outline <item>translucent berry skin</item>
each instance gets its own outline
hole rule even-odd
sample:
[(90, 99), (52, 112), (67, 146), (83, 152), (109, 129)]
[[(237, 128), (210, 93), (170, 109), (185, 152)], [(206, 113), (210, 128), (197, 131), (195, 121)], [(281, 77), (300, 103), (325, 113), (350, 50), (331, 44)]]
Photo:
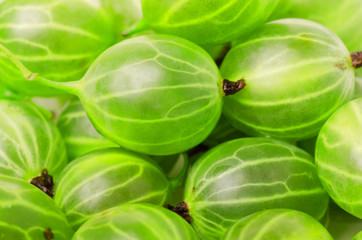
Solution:
[(222, 77), (234, 81), (244, 78), (246, 82), (246, 87), (238, 93), (225, 99), (224, 113), (234, 127), (239, 129), (252, 136), (270, 136), (283, 139), (297, 140), (309, 138), (315, 136), (328, 118), (339, 106), (352, 99), (354, 92), (354, 84), (355, 76), (349, 52), (340, 39), (328, 29), (316, 23), (300, 19), (284, 19), (264, 25), (245, 39), (240, 40), (227, 55), (222, 64), (221, 69)]
[(66, 109), (62, 112), (58, 120), (57, 125), (62, 135), (65, 142), (66, 147), (69, 160), (72, 160), (94, 150), (100, 149), (102, 148), (117, 147), (118, 145), (107, 139), (98, 133), (95, 129), (90, 121), (79, 100), (74, 98), (69, 104)]
[(104, 149), (89, 153), (71, 162), (63, 171), (56, 189), (54, 200), (65, 213), (72, 227), (76, 229), (92, 216), (105, 210), (125, 203), (138, 203), (136, 202), (151, 203), (157, 205), (163, 205), (168, 197), (170, 182), (160, 168), (147, 157), (116, 148)]
[(54, 239), (65, 240), (71, 239), (74, 233), (69, 224), (64, 214), (55, 204), (51, 198), (34, 186), (22, 180), (4, 176), (0, 176), (0, 238), (5, 240), (15, 240), (44, 239), (44, 231), (50, 230), (54, 236)]
[(241, 35), (246, 33), (254, 29), (266, 21), (277, 5), (278, 1), (262, 0), (226, 0), (222, 1), (218, 0), (210, 0), (206, 2), (201, 0), (190, 0), (186, 1), (182, 0), (178, 1), (160, 0), (156, 1), (152, 0), (141, 0), (144, 17), (144, 21), (153, 29), (157, 32), (179, 36), (190, 40), (196, 43), (205, 45), (225, 43), (235, 39)]
[(83, 106), (94, 126), (103, 135), (121, 146), (135, 151), (152, 155), (170, 155), (188, 150), (202, 142), (209, 134), (215, 126), (221, 114), (222, 98), (221, 84), (222, 80), (216, 65), (209, 55), (200, 47), (193, 43), (177, 37), (162, 35), (149, 35), (126, 40), (108, 49), (94, 62), (85, 76), (81, 81), (79, 96)]
[(74, 236), (72, 240), (79, 240), (118, 239), (147, 240), (164, 240), (168, 239), (179, 240), (197, 240), (199, 239), (197, 235), (190, 225), (182, 218), (173, 212), (162, 207), (149, 204), (128, 204), (113, 208), (95, 216), (81, 226)]
[(318, 137), (316, 147), (316, 164), (319, 177), (324, 187), (334, 201), (343, 209), (358, 218), (362, 218), (362, 120), (362, 97), (346, 104), (333, 114), (323, 127)]
[(33, 178), (39, 176), (43, 169), (47, 169), (49, 174), (54, 177), (52, 178), (56, 181), (68, 162), (66, 152), (64, 141), (60, 133), (53, 122), (50, 120), (50, 116), (46, 116), (42, 109), (33, 104), (12, 100), (0, 100), (0, 175), (5, 175), (23, 179), (29, 181)]
[(193, 220), (192, 224), (202, 239), (212, 240), (219, 239), (233, 224), (249, 214), (266, 209), (281, 208), (295, 209), (309, 214), (319, 220), (323, 218), (328, 207), (329, 198), (318, 179), (312, 156), (290, 144), (268, 138), (243, 138), (227, 142), (214, 148), (202, 156), (193, 166), (187, 179), (185, 191), (185, 201), (189, 208), (189, 214)]
[[(45, 77), (58, 82), (77, 80), (83, 76), (94, 59), (104, 50), (114, 42), (114, 36), (111, 19), (101, 7), (86, 1), (74, 0), (67, 0), (63, 1), (53, 0), (33, 0), (29, 1), (17, 0), (6, 0), (0, 2), (0, 43), (10, 50), (28, 69)], [(23, 77), (15, 67), (4, 55), (0, 54), (0, 68), (1, 80), (14, 90), (32, 96), (52, 96), (62, 92), (47, 88), (39, 84), (22, 81)]]
[(232, 226), (225, 235), (222, 240), (283, 240), (333, 240), (332, 236), (329, 233), (320, 223), (310, 216), (302, 212), (285, 209), (274, 209), (258, 212), (250, 215), (242, 219)]

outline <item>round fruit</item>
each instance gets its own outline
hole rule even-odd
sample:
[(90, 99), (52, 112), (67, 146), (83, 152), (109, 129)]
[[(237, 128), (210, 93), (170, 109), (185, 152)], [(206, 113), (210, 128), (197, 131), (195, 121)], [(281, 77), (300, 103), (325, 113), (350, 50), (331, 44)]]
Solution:
[(171, 188), (171, 183), (159, 167), (154, 163), (148, 157), (136, 154), (117, 148), (100, 150), (89, 153), (70, 163), (63, 171), (56, 189), (54, 200), (64, 211), (72, 227), (77, 228), (84, 222), (92, 216), (109, 208), (126, 203), (144, 202), (159, 205), (163, 205), (167, 199), (169, 191)]
[(214, 44), (225, 43), (235, 39), (241, 35), (246, 33), (254, 29), (266, 21), (279, 1), (259, 0), (244, 0), (240, 1), (230, 0), (208, 0), (207, 2), (200, 0), (177, 1), (161, 0), (156, 1), (152, 0), (142, 0), (142, 8), (144, 16), (144, 22), (157, 32), (175, 35), (188, 39), (196, 43), (205, 45)]
[[(114, 40), (112, 25), (110, 19), (102, 9), (84, 1), (78, 0), (31, 0), (27, 1), (21, 0), (4, 0), (0, 2), (0, 43), (12, 52), (16, 57), (20, 61), (29, 69), (55, 81), (68, 81), (77, 80), (82, 77), (92, 62), (101, 52), (112, 44)], [(36, 85), (24, 82), (21, 72), (4, 55), (0, 53), (0, 68), (1, 80), (10, 87), (15, 90), (29, 95), (44, 96), (50, 96), (61, 93), (45, 87), (40, 84)]]
[(74, 235), (73, 240), (81, 240), (85, 239), (89, 240), (108, 239), (121, 239), (144, 240), (160, 240), (164, 239), (183, 240), (195, 240), (199, 239), (192, 227), (178, 215), (164, 208), (149, 204), (128, 204), (110, 209), (92, 218), (79, 228), (79, 230)]
[[(56, 180), (67, 163), (66, 149), (62, 138), (54, 123), (44, 114), (44, 110), (32, 104), (19, 101), (5, 100), (0, 100), (0, 114), (2, 119), (0, 123), (0, 175), (5, 175), (20, 178), (29, 181), (41, 188), (45, 187), (43, 183), (39, 183), (37, 176), (41, 175), (45, 171), (49, 174)], [(44, 188), (48, 194), (52, 195), (52, 186), (49, 186), (49, 190)], [(49, 184), (52, 185), (51, 179)]]
[(290, 144), (267, 138), (244, 138), (230, 141), (212, 149), (201, 157), (193, 166), (186, 182), (184, 208), (188, 209), (189, 219), (196, 230), (203, 239), (219, 239), (233, 224), (249, 214), (266, 209), (279, 208), (295, 209), (309, 214), (319, 220), (323, 218), (327, 209), (329, 199), (318, 179), (312, 156)]
[(202, 48), (191, 42), (176, 37), (163, 35), (149, 35), (126, 40), (110, 48), (101, 55), (92, 65), (85, 76), (79, 81), (68, 83), (57, 83), (43, 78), (31, 72), (15, 59), (9, 51), (0, 48), (23, 72), (24, 77), (32, 82), (36, 82), (72, 93), (78, 96), (88, 116), (97, 130), (107, 138), (120, 145), (131, 150), (152, 155), (170, 155), (188, 150), (202, 142), (214, 128), (221, 114), (222, 98), (225, 94), (233, 94), (244, 86), (242, 81), (234, 83), (222, 79), (215, 63)]
[(362, 97), (345, 105), (333, 114), (323, 127), (318, 137), (316, 147), (316, 163), (318, 175), (324, 187), (334, 201), (344, 210), (357, 217), (362, 218)]
[(225, 235), (222, 240), (282, 240), (334, 240), (328, 232), (318, 221), (306, 214), (295, 210), (279, 209), (274, 209), (272, 210), (266, 210), (252, 214), (244, 218), (232, 226)]
[(72, 160), (94, 150), (104, 148), (113, 147), (117, 147), (117, 145), (109, 140), (105, 138), (96, 131), (93, 126), (78, 99), (73, 99), (69, 104), (67, 108), (62, 112), (59, 118), (57, 125), (64, 139), (67, 150), (68, 158)]
[(298, 140), (315, 136), (329, 116), (340, 106), (352, 98), (354, 93), (354, 69), (350, 54), (340, 39), (333, 32), (318, 24), (310, 21), (299, 19), (285, 19), (266, 24), (231, 49), (221, 66), (221, 70), (223, 77), (233, 81), (243, 78), (246, 82), (246, 87), (236, 94), (225, 99), (224, 113), (234, 127), (252, 136), (270, 136), (278, 138)]
[(73, 232), (65, 216), (50, 198), (38, 189), (22, 180), (4, 176), (0, 176), (0, 239), (13, 240), (46, 239), (69, 240), (73, 236)]

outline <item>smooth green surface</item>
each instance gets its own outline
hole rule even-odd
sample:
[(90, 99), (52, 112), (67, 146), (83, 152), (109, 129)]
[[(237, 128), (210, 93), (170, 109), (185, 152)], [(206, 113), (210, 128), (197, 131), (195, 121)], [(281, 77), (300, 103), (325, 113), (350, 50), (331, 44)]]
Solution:
[(100, 0), (107, 11), (112, 15), (115, 34), (118, 42), (124, 39), (124, 36), (122, 36), (122, 32), (140, 20), (143, 16), (141, 6), (141, 0)]
[(352, 240), (362, 240), (362, 230), (360, 233), (355, 236)]
[(187, 179), (185, 193), (185, 201), (189, 207), (189, 212), (193, 220), (192, 224), (201, 237), (208, 240), (219, 239), (233, 224), (249, 214), (266, 209), (281, 208), (295, 209), (309, 214), (319, 220), (323, 218), (327, 209), (329, 199), (318, 179), (312, 156), (292, 145), (268, 138), (244, 138), (227, 142), (211, 150), (202, 156), (193, 166)]
[(295, 210), (279, 209), (274, 209), (272, 210), (266, 210), (252, 214), (244, 218), (231, 227), (222, 239), (223, 240), (297, 240), (334, 240), (328, 232), (318, 221), (306, 214)]
[(170, 186), (170, 182), (159, 167), (155, 164), (147, 157), (116, 148), (93, 151), (70, 163), (63, 171), (56, 189), (54, 200), (64, 211), (72, 227), (76, 229), (84, 222), (92, 216), (105, 210), (125, 203), (136, 203), (141, 202), (159, 205), (163, 205), (167, 199)]
[(76, 233), (73, 238), (73, 240), (88, 240), (111, 239), (134, 240), (195, 240), (199, 239), (197, 235), (190, 225), (186, 221), (176, 214), (162, 207), (148, 204), (129, 204), (110, 209), (92, 218), (83, 225)]
[(80, 99), (95, 128), (106, 137), (126, 148), (151, 155), (170, 155), (190, 149), (203, 141), (215, 126), (221, 113), (222, 95), (220, 88), (221, 80), (217, 67), (211, 58), (198, 46), (188, 41), (176, 37), (161, 35), (151, 35), (126, 40), (112, 47), (102, 54), (93, 64), (81, 82)]
[(320, 23), (330, 29), (338, 35), (339, 35), (350, 51), (362, 51), (362, 33), (361, 29), (362, 15), (362, 0), (330, 0), (327, 2), (324, 0), (283, 0), (292, 5), (291, 10), (283, 16), (289, 17), (309, 19)]
[(244, 34), (254, 29), (266, 21), (274, 9), (278, 2), (277, 0), (273, 1), (267, 0), (209, 0), (206, 2), (202, 0), (179, 0), (175, 1), (165, 0), (141, 0), (144, 17), (144, 21), (153, 29), (157, 32), (175, 35), (188, 39), (196, 43), (205, 45), (210, 44), (216, 44), (225, 43), (235, 39), (242, 34)]
[(41, 240), (45, 239), (43, 233), (46, 229), (50, 228), (55, 240), (69, 240), (73, 235), (73, 231), (70, 226), (61, 210), (56, 206), (52, 199), (34, 186), (22, 180), (3, 176), (0, 176), (0, 240)]
[(42, 109), (32, 104), (19, 101), (5, 100), (0, 100), (0, 175), (4, 175), (21, 178), (27, 181), (39, 175), (42, 169), (47, 169), (49, 174), (56, 180), (67, 163), (66, 151), (64, 141), (54, 123), (44, 113)]
[[(112, 44), (114, 40), (113, 27), (110, 17), (103, 11), (101, 7), (86, 1), (78, 0), (6, 0), (0, 2), (0, 44), (2, 44), (7, 48), (30, 70), (54, 81), (70, 81), (80, 79), (84, 74), (94, 59), (104, 50)], [(45, 87), (40, 84), (28, 83), (24, 82), (21, 74), (16, 68), (4, 55), (0, 53), (0, 80), (16, 91), (33, 96), (50, 96), (61, 93)]]
[(235, 95), (225, 98), (224, 113), (233, 126), (252, 136), (270, 136), (278, 138), (296, 140), (309, 138), (315, 136), (329, 116), (340, 106), (352, 98), (354, 93), (354, 84), (355, 78), (349, 52), (340, 39), (333, 32), (318, 24), (310, 21), (298, 19), (285, 19), (266, 24), (247, 38), (239, 41), (227, 55), (221, 67), (221, 72), (224, 78), (234, 81), (244, 78), (246, 82), (246, 87)]
[(316, 147), (316, 162), (318, 174), (324, 187), (334, 201), (344, 210), (357, 217), (362, 218), (362, 97), (346, 104), (333, 114), (323, 127), (318, 137)]
[(362, 97), (362, 77), (356, 77), (355, 95), (355, 98), (359, 98)]
[(104, 148), (113, 147), (117, 147), (117, 145), (109, 140), (105, 138), (97, 132), (90, 121), (81, 104), (78, 99), (73, 99), (60, 115), (57, 125), (64, 139), (69, 159), (72, 160), (94, 150)]

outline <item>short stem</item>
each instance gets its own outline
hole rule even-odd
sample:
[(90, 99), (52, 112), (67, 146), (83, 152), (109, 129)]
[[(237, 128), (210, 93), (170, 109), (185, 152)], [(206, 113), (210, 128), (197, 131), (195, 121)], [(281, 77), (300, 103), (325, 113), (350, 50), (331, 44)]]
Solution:
[(80, 81), (66, 82), (57, 82), (43, 78), (38, 73), (34, 73), (27, 69), (21, 61), (9, 50), (4, 46), (0, 43), (0, 53), (4, 54), (19, 70), (23, 76), (24, 77), (24, 81), (30, 81), (39, 83), (52, 89), (61, 90), (68, 93), (78, 95), (79, 91), (79, 89)]
[(246, 85), (245, 80), (243, 79), (239, 80), (235, 82), (234, 82), (224, 79), (223, 82), (223, 91), (226, 97), (227, 96), (235, 94), (243, 89)]
[(362, 51), (358, 51), (360, 52), (354, 52), (350, 54), (352, 61), (352, 66), (356, 69), (360, 68), (361, 66), (362, 68)]
[(53, 197), (53, 187), (54, 185), (52, 176), (48, 174), (48, 173), (47, 169), (43, 169), (41, 172), (41, 175), (32, 179), (31, 179), (30, 183), (35, 186), (42, 190), (44, 192), (51, 197)]
[(193, 220), (189, 213), (189, 208), (186, 202), (182, 202), (175, 207), (174, 207), (170, 205), (166, 205), (165, 207), (170, 210), (176, 213), (184, 219), (189, 223), (191, 223)]
[(141, 19), (141, 20), (122, 32), (122, 36), (125, 37), (127, 37), (131, 35), (145, 31), (149, 29), (149, 25), (147, 24), (145, 18)]

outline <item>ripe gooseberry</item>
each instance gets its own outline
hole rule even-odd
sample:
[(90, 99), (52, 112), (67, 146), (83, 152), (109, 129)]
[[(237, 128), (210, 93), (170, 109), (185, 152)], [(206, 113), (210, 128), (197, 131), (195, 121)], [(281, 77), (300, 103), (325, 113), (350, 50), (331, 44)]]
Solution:
[(0, 235), (1, 239), (13, 240), (38, 239), (44, 239), (48, 240), (52, 239), (63, 240), (67, 240), (71, 239), (74, 233), (61, 210), (55, 205), (54, 201), (43, 193), (38, 189), (22, 180), (10, 177), (0, 176), (0, 194), (1, 198), (0, 205)]
[(261, 0), (262, 1), (248, 0), (239, 1), (231, 0), (208, 0), (207, 2), (199, 0), (179, 1), (160, 0), (156, 1), (152, 0), (141, 0), (144, 17), (142, 24), (146, 24), (158, 33), (171, 34), (185, 38), (199, 44), (207, 45), (225, 43), (235, 39), (241, 35), (246, 33), (254, 29), (266, 21), (279, 1)]
[(126, 239), (149, 240), (173, 239), (174, 240), (199, 240), (198, 236), (189, 224), (176, 214), (162, 207), (149, 204), (128, 204), (110, 209), (93, 217), (78, 229), (73, 238), (73, 240), (80, 240), (85, 239), (89, 240), (110, 239)]
[(72, 160), (94, 150), (104, 148), (113, 147), (117, 147), (118, 145), (107, 139), (98, 133), (94, 128), (78, 99), (73, 99), (60, 115), (57, 124), (58, 128), (62, 135), (65, 143), (69, 160)]
[(224, 143), (212, 149), (202, 156), (192, 167), (186, 182), (184, 202), (177, 207), (182, 208), (184, 216), (190, 221), (203, 240), (219, 239), (233, 224), (249, 214), (266, 209), (279, 208), (287, 208), (302, 211), (319, 220), (323, 218), (328, 207), (329, 198), (318, 179), (312, 156), (290, 144), (268, 138), (243, 138)]
[(321, 130), (318, 137), (316, 147), (316, 164), (318, 175), (324, 187), (334, 201), (343, 209), (349, 213), (359, 218), (362, 218), (362, 128), (362, 97), (346, 104), (336, 111), (328, 120)]
[(63, 171), (56, 189), (54, 200), (64, 211), (72, 227), (75, 229), (92, 216), (109, 208), (113, 207), (126, 203), (135, 203), (140, 202), (161, 205), (165, 204), (170, 192), (177, 187), (185, 174), (185, 169), (177, 178), (170, 180), (166, 177), (161, 168), (148, 157), (129, 152), (118, 148), (112, 148), (110, 149), (103, 149), (89, 153), (71, 162)]
[(50, 119), (50, 117), (45, 115), (43, 110), (33, 104), (27, 103), (21, 101), (5, 100), (0, 100), (0, 114), (1, 118), (0, 127), (0, 174), (23, 179), (32, 183), (40, 188), (49, 195), (52, 196), (53, 180), (57, 180), (61, 172), (67, 163), (66, 149), (61, 135), (55, 125)]
[(224, 110), (225, 115), (234, 127), (252, 136), (270, 136), (283, 139), (297, 140), (309, 138), (315, 136), (328, 118), (339, 106), (352, 99), (354, 92), (354, 70), (359, 66), (352, 64), (351, 56), (362, 61), (362, 54), (350, 54), (340, 39), (332, 32), (319, 24), (310, 21), (299, 19), (284, 19), (264, 25), (234, 46), (224, 59), (221, 68), (221, 72), (224, 78), (234, 81), (244, 78), (246, 82), (246, 87), (238, 93), (225, 99)]
[[(32, 0), (28, 1), (20, 0), (4, 0), (0, 2), (0, 43), (7, 48), (29, 69), (55, 81), (69, 81), (76, 80), (82, 77), (92, 62), (100, 53), (114, 42), (114, 37), (111, 20), (100, 6), (98, 7), (86, 1), (76, 0)], [(14, 90), (32, 96), (52, 96), (63, 92), (47, 88), (40, 84), (32, 84), (22, 81), (23, 77), (21, 73), (12, 62), (8, 61), (7, 57), (0, 53), (0, 67), (1, 81)]]
[(242, 219), (232, 226), (221, 240), (270, 240), (268, 239), (277, 240), (333, 240), (332, 236), (329, 233), (320, 223), (310, 216), (302, 212), (286, 209), (274, 209), (270, 210), (265, 210), (250, 215)]
[(22, 71), (25, 79), (69, 92), (77, 95), (94, 126), (102, 135), (123, 147), (136, 151), (152, 155), (170, 155), (188, 150), (202, 142), (214, 128), (221, 114), (222, 98), (225, 94), (232, 94), (238, 91), (244, 86), (242, 81), (232, 82), (222, 79), (215, 63), (203, 49), (192, 42), (176, 37), (164, 35), (149, 35), (126, 40), (110, 48), (98, 57), (86, 74), (80, 81), (65, 83), (59, 83), (47, 80), (29, 71), (4, 47), (0, 48)]

